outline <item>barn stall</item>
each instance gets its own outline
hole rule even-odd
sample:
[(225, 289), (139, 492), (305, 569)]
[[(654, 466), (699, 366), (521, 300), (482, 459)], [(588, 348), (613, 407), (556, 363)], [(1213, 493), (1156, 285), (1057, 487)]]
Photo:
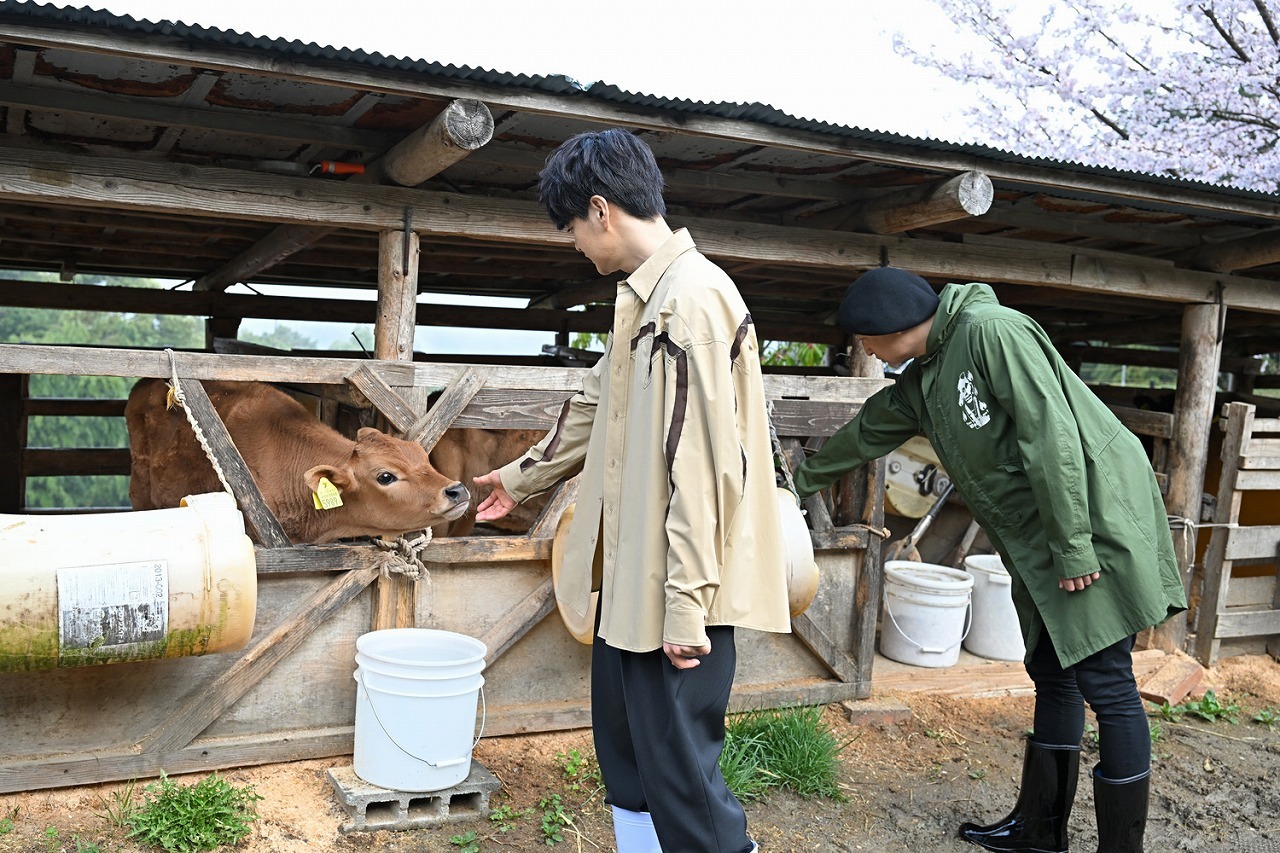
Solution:
[[(669, 218), (736, 279), (764, 341), (827, 344), (826, 365), (772, 370), (766, 379), (775, 425), (792, 460), (834, 430), (885, 380), (830, 321), (847, 284), (861, 271), (886, 263), (914, 270), (933, 282), (989, 281), (1003, 301), (1039, 319), (1072, 364), (1152, 365), (1176, 372), (1177, 391), (1099, 387), (1129, 426), (1147, 440), (1173, 522), (1184, 530), (1199, 523), (1216, 406), (1229, 400), (1268, 409), (1277, 377), (1261, 372), (1259, 354), (1280, 352), (1280, 197), (1163, 177), (1125, 173), (792, 118), (762, 105), (692, 104), (554, 77), (525, 77), (78, 10), (9, 3), (0, 8), (0, 94), (5, 130), (0, 155), (0, 267), (59, 272), (59, 282), (0, 281), (0, 306), (205, 317), (206, 345), (200, 352), (0, 343), (0, 443), (18, 463), (0, 470), (0, 514), (32, 514), (24, 499), (28, 477), (128, 473), (128, 449), (52, 450), (27, 446), (27, 421), (36, 415), (119, 416), (124, 402), (31, 398), (27, 378), (36, 374), (177, 378), (230, 471), (236, 455), (203, 401), (203, 379), (274, 381), (315, 399), (315, 410), (334, 424), (379, 424), (429, 445), (446, 429), (545, 429), (592, 355), (571, 348), (574, 335), (608, 330), (614, 281), (598, 279), (536, 205), (536, 173), (547, 153), (574, 132), (617, 125), (633, 129), (653, 147), (668, 183)], [(256, 626), (244, 652), (26, 671), (16, 654), (0, 677), (0, 792), (350, 753), (355, 638), (369, 629), (414, 625), (477, 635), (489, 646), (487, 732), (493, 735), (587, 725), (587, 654), (556, 618), (548, 571), (555, 526), (573, 493), (562, 488), (526, 535), (437, 538), (419, 553), (396, 554), (366, 543), (289, 547), (243, 474), (232, 478), (246, 518), (258, 533)], [(879, 600), (885, 466), (882, 461), (807, 504), (822, 580), (816, 599), (788, 636), (743, 636), (735, 708), (868, 697)], [(243, 318), (375, 323), (372, 357), (265, 353), (236, 339)], [(453, 327), (547, 331), (556, 343), (526, 357), (414, 353), (414, 329)], [(1253, 648), (1280, 627), (1269, 602), (1246, 622), (1253, 633), (1214, 640), (1214, 654)], [(518, 298), (519, 309), (428, 304), (421, 295)], [(100, 275), (187, 282), (175, 290), (93, 284)], [(1166, 650), (1187, 645), (1187, 623), (1178, 619), (1145, 640)], [(370, 300), (303, 297), (318, 288), (368, 291)], [(1183, 549), (1188, 587), (1200, 583), (1191, 549)], [(1263, 598), (1276, 589), (1274, 565), (1256, 586)], [(288, 293), (266, 296), (239, 283)]]

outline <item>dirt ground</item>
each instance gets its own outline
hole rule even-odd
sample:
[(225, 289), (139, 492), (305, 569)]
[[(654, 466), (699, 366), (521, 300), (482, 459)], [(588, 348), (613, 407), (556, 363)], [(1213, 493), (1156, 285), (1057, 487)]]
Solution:
[[(829, 706), (825, 717), (848, 744), (843, 754), (841, 783), (848, 801), (808, 800), (783, 791), (746, 806), (751, 830), (765, 853), (812, 851), (968, 851), (977, 849), (955, 839), (956, 826), (965, 819), (993, 820), (1004, 815), (1016, 797), (1022, 739), (1031, 721), (1032, 699), (1027, 695), (975, 698), (916, 692), (874, 697), (908, 705), (911, 719), (897, 724), (853, 726), (841, 705)], [(351, 764), (348, 757), (226, 771), (223, 775), (234, 784), (252, 784), (263, 798), (253, 836), (233, 849), (250, 853), (292, 853), (296, 851), (461, 851), (449, 838), (475, 831), (480, 851), (545, 851), (540, 801), (558, 794), (572, 823), (554, 849), (570, 851), (613, 851), (612, 829), (600, 790), (591, 781), (576, 787), (565, 778), (566, 754), (593, 755), (589, 730), (538, 735), (485, 738), (474, 756), (503, 783), (490, 806), (530, 812), (501, 833), (497, 824), (481, 819), (404, 832), (341, 833), (338, 828), (349, 819), (333, 793), (325, 770)], [(1209, 673), (1201, 689), (1212, 688), (1222, 702), (1241, 706), (1240, 723), (1206, 722), (1186, 715), (1170, 722), (1152, 714), (1162, 733), (1156, 743), (1147, 851), (1280, 851), (1280, 731), (1249, 719), (1265, 709), (1280, 713), (1280, 665), (1264, 656), (1230, 657)], [(86, 851), (137, 851), (143, 849), (123, 841), (103, 817), (103, 803), (120, 784), (0, 795), (1, 851)], [(1096, 749), (1087, 734), (1080, 785), (1071, 822), (1073, 850), (1090, 851), (1097, 847), (1087, 769), (1096, 761)]]

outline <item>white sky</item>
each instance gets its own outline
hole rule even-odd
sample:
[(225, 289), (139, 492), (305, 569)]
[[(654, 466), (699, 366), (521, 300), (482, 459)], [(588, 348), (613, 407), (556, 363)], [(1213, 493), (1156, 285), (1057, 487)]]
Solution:
[[(927, 0), (796, 0), (767, 4), (750, 0), (649, 0), (642, 3), (523, 0), (466, 0), (457, 4), (435, 0), (310, 0), (59, 0), (48, 5), (92, 7), (145, 20), (167, 20), (416, 59), (529, 75), (562, 74), (584, 83), (604, 81), (628, 90), (670, 98), (768, 104), (794, 116), (915, 136), (961, 141), (971, 138), (959, 115), (969, 97), (961, 86), (894, 54), (893, 33), (905, 32), (925, 43), (954, 39), (951, 23)], [(420, 351), (496, 352), (493, 336), (476, 331), (419, 328)], [(536, 353), (540, 344), (553, 342), (551, 334), (502, 332), (501, 352)], [(336, 337), (349, 338), (350, 328), (313, 323), (299, 330), (324, 344)], [(272, 321), (245, 321), (245, 330), (269, 331)]]

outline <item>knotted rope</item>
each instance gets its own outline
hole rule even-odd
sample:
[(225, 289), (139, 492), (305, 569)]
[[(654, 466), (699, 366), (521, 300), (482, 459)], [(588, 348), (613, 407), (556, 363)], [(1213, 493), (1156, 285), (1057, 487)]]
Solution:
[(380, 570), (383, 577), (389, 577), (392, 573), (401, 574), (415, 581), (421, 579), (427, 572), (427, 567), (420, 557), (421, 552), (428, 546), (432, 539), (432, 530), (426, 529), (412, 539), (401, 536), (394, 540), (387, 540), (380, 538), (374, 538), (373, 543), (381, 552)]
[(171, 369), (171, 378), (169, 382), (170, 394), (172, 398), (183, 411), (193, 431), (198, 442), (212, 466), (216, 475), (226, 492), (235, 495), (201, 427), (195, 417), (186, 404), (185, 394), (180, 383), (176, 361), (176, 353), (170, 348), (165, 348), (164, 352), (168, 357)]

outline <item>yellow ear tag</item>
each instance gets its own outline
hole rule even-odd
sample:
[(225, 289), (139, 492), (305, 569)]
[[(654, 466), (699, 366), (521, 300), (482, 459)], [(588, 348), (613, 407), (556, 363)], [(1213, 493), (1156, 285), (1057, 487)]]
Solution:
[(174, 388), (171, 385), (168, 389), (166, 399), (166, 410), (172, 410), (176, 404), (176, 397)]
[(317, 510), (329, 510), (343, 505), (339, 490), (326, 478), (322, 477), (319, 481), (317, 489), (313, 494), (314, 505)]

